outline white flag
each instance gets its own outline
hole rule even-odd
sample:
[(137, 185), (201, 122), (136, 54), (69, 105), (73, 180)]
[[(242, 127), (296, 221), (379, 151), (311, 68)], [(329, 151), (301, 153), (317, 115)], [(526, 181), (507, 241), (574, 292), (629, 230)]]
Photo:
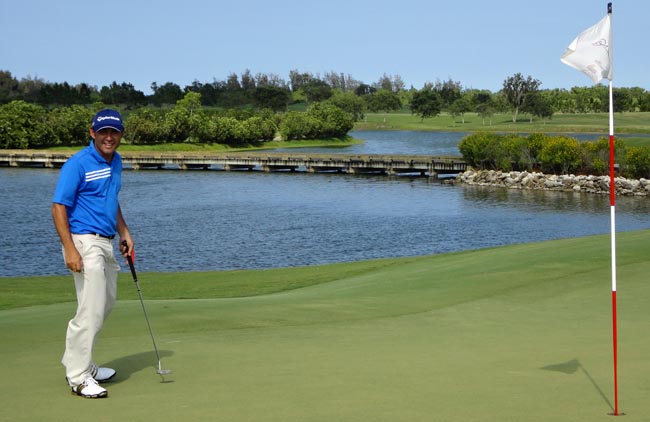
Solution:
[(610, 16), (608, 13), (601, 21), (579, 34), (569, 46), (561, 57), (562, 62), (584, 73), (591, 78), (594, 83), (597, 83), (604, 78), (612, 80), (611, 29), (611, 21)]

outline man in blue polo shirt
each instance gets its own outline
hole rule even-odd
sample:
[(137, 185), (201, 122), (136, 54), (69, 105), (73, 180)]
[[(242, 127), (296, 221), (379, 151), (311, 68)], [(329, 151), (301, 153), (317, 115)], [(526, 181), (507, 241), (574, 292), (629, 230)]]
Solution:
[[(116, 110), (104, 109), (95, 115), (89, 132), (92, 139), (91, 145), (71, 157), (63, 166), (53, 199), (52, 212), (54, 224), (61, 241), (66, 266), (73, 272), (78, 304), (76, 314), (69, 322), (66, 337), (66, 347), (62, 362), (66, 370), (66, 377), (73, 393), (83, 397), (94, 398), (107, 397), (108, 391), (97, 384), (110, 380), (116, 373), (114, 369), (97, 367), (93, 361), (92, 354), (96, 338), (116, 300), (117, 275), (120, 268), (115, 258), (112, 240), (118, 234), (121, 254), (126, 257), (133, 249), (133, 241), (122, 214), (118, 199), (121, 183), (122, 161), (116, 150), (120, 144), (124, 129), (121, 115)], [(121, 245), (126, 240), (126, 246)]]

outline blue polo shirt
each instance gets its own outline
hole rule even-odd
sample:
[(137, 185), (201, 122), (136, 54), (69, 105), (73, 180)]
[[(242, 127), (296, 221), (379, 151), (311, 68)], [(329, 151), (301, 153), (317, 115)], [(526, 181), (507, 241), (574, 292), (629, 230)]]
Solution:
[(71, 233), (78, 234), (96, 233), (107, 236), (115, 235), (117, 223), (118, 196), (121, 186), (122, 161), (119, 154), (115, 153), (111, 162), (107, 162), (97, 151), (92, 143), (88, 147), (73, 155), (62, 167), (52, 202), (66, 206)]

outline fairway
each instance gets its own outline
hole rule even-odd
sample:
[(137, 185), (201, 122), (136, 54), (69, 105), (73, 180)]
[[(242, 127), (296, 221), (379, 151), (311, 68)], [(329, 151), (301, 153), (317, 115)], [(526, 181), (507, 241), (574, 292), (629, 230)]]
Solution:
[[(18, 307), (5, 306), (0, 312), (0, 370), (0, 395), (4, 403), (1, 421), (89, 420), (222, 421), (612, 421), (613, 397), (609, 236), (595, 236), (439, 255), (270, 271), (268, 277), (288, 287), (270, 293), (268, 286), (250, 295), (220, 294), (218, 287), (226, 277), (263, 283), (263, 271), (175, 275), (138, 274), (164, 367), (175, 371), (162, 382), (155, 370), (156, 358), (130, 275), (124, 271), (120, 279), (120, 299), (96, 345), (95, 362), (118, 370), (107, 399), (91, 400), (72, 396), (65, 384), (61, 358), (67, 321), (74, 312), (74, 302), (64, 302)], [(625, 421), (650, 421), (650, 316), (646, 310), (650, 291), (650, 230), (618, 234), (619, 378), (619, 406)], [(24, 283), (52, 283), (63, 292), (73, 287), (60, 278), (24, 279)], [(0, 279), (0, 295), (14, 294), (20, 279)]]
[[(454, 117), (446, 113), (430, 118), (422, 119), (405, 109), (398, 112), (388, 113), (366, 113), (364, 120), (355, 123), (355, 130), (403, 130), (426, 131), (450, 131), (473, 132), (489, 131), (519, 133), (531, 133), (535, 132), (552, 133), (594, 133), (594, 139), (608, 134), (608, 113), (583, 113), (570, 114), (555, 113), (550, 120), (543, 120), (536, 118), (530, 123), (530, 116), (520, 114), (516, 123), (512, 123), (512, 115), (508, 113), (497, 113), (490, 119), (483, 119), (475, 113), (466, 113), (464, 119), (458, 116)], [(615, 134), (628, 133), (646, 134), (650, 132), (649, 120), (650, 112), (633, 112), (631, 113), (617, 113), (615, 117)]]

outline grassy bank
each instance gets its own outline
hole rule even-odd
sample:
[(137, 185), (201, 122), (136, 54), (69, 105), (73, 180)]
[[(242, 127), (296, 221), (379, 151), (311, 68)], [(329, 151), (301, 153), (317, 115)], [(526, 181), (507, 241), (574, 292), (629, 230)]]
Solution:
[[(165, 367), (175, 371), (163, 384), (153, 368), (156, 361), (137, 297), (128, 272), (121, 273), (119, 300), (97, 344), (95, 360), (119, 370), (108, 399), (91, 402), (68, 394), (60, 363), (66, 322), (75, 310), (69, 277), (0, 278), (0, 297), (5, 299), (0, 315), (1, 396), (12, 399), (2, 415), (12, 421), (87, 419), (89, 410), (96, 421), (123, 420), (334, 421), (607, 421), (613, 405), (611, 354), (611, 320), (609, 236), (596, 236), (449, 254), (278, 270), (162, 274), (138, 274)], [(647, 420), (650, 371), (647, 310), (650, 230), (618, 234), (620, 404), (626, 421)]]
[[(368, 113), (364, 121), (356, 123), (355, 130), (405, 130), (428, 131), (461, 131), (465, 132), (486, 131), (497, 131), (526, 133), (530, 132), (567, 133), (593, 133), (601, 135), (608, 135), (609, 131), (608, 113), (582, 114), (556, 114), (550, 120), (542, 121), (535, 118), (531, 124), (528, 116), (519, 116), (517, 122), (513, 124), (511, 114), (498, 114), (493, 116), (491, 124), (489, 119), (484, 120), (475, 113), (466, 113), (463, 124), (461, 116), (454, 118), (446, 113), (432, 118), (428, 118), (423, 120), (407, 111), (393, 113)], [(615, 133), (637, 133), (650, 134), (650, 113), (646, 112), (636, 113), (616, 113), (615, 118)]]

